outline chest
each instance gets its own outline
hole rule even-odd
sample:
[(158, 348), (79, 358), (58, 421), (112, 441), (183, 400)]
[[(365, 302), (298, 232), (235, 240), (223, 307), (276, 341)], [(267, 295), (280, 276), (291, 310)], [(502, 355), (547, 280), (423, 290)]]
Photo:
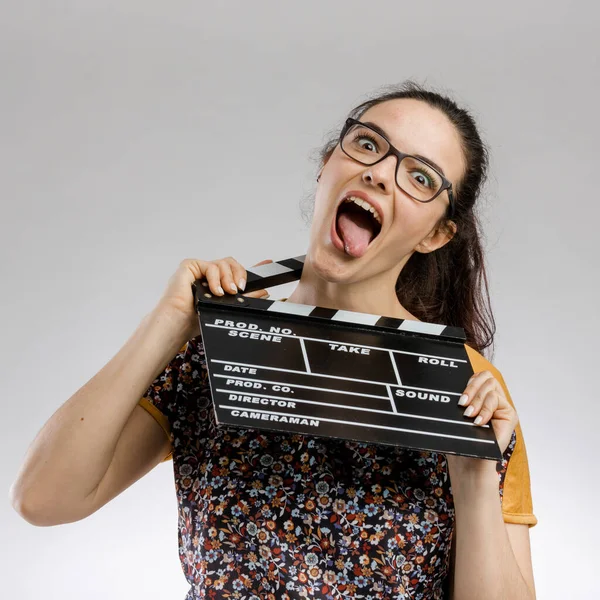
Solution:
[(227, 529), (233, 527), (243, 533), (264, 528), (266, 534), (293, 546), (319, 530), (329, 546), (358, 548), (386, 552), (397, 544), (419, 547), (434, 546), (452, 534), (454, 510), (445, 457), (438, 453), (410, 451), (395, 447), (282, 433), (222, 427), (216, 424), (210, 398), (206, 400), (182, 421), (180, 442), (175, 444), (174, 463), (178, 494), (181, 502), (205, 517), (216, 528)]

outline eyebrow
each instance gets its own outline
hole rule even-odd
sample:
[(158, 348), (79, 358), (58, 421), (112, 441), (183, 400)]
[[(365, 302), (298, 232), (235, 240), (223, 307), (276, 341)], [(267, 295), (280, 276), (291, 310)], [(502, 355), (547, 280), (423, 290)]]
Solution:
[[(416, 153), (411, 155), (429, 164), (438, 170), (442, 175), (446, 176), (442, 168), (431, 159), (427, 158), (422, 155)], [(368, 121), (362, 121), (363, 124), (367, 125), (383, 136), (387, 139), (389, 139), (388, 135), (383, 128), (372, 122)]]

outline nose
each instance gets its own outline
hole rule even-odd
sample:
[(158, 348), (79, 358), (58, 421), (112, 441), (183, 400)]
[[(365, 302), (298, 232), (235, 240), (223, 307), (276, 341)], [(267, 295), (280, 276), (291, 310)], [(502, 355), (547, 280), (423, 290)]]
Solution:
[(388, 156), (386, 159), (374, 165), (369, 166), (363, 173), (361, 177), (364, 183), (373, 184), (382, 190), (389, 193), (393, 189), (395, 182), (396, 158), (393, 156)]

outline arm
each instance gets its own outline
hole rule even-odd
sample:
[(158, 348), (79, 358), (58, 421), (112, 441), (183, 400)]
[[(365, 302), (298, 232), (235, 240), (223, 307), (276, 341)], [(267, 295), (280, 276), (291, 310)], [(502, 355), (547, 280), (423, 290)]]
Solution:
[[(452, 455), (447, 456), (449, 471), (455, 503), (456, 515), (452, 589), (457, 600), (466, 600), (477, 597), (489, 599), (509, 598), (515, 600), (521, 598), (534, 599), (535, 595), (529, 543), (528, 525), (504, 524), (502, 505), (510, 513), (525, 513), (534, 525), (529, 488), (529, 470), (519, 421), (511, 396), (501, 373), (481, 355), (465, 345), (475, 372), (464, 391), (466, 398), (458, 403), (466, 410), (466, 415), (482, 426), (488, 423), (494, 428), (499, 447), (506, 461), (506, 472), (503, 478), (504, 496), (501, 504), (499, 490), (500, 482), (495, 462)], [(508, 447), (514, 432), (515, 444), (513, 450)], [(506, 484), (510, 478), (509, 490)]]
[[(186, 342), (201, 333), (193, 300), (192, 285), (197, 279), (206, 278), (212, 293), (223, 296), (223, 287), (231, 293), (238, 293), (234, 283), (246, 278), (246, 269), (234, 259), (229, 257), (215, 261), (184, 259), (169, 281), (167, 287), (155, 309), (147, 315), (120, 351), (89, 381), (55, 412), (38, 434), (31, 445), (9, 495), (13, 506), (26, 520), (35, 525), (52, 525), (70, 522), (86, 517), (125, 489), (155, 466), (167, 453), (170, 442), (160, 425), (137, 403)], [(258, 290), (243, 295), (254, 297), (268, 295), (266, 290)], [(265, 260), (255, 266), (273, 261)]]
[(188, 322), (180, 317), (179, 313), (156, 309), (147, 315), (131, 337), (114, 357), (93, 377), (56, 411), (43, 427), (30, 446), (16, 479), (10, 490), (12, 505), (30, 523), (42, 526), (71, 522), (89, 515), (156, 465), (168, 452), (166, 434), (137, 403), (150, 385), (188, 339)]
[(504, 523), (500, 502), (498, 476), (493, 462), (475, 459), (469, 466), (454, 461), (454, 457), (448, 457), (456, 515), (452, 571), (453, 571), (452, 598), (459, 600), (482, 599), (535, 600), (535, 592), (529, 540), (528, 525)]

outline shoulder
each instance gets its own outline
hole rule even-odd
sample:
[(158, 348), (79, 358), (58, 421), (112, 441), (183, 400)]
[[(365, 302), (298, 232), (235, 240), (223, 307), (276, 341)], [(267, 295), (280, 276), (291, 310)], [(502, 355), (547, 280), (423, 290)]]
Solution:
[(485, 370), (495, 371), (499, 373), (499, 372), (493, 364), (479, 352), (472, 347), (465, 343), (464, 345), (468, 356), (472, 366), (475, 373)]

